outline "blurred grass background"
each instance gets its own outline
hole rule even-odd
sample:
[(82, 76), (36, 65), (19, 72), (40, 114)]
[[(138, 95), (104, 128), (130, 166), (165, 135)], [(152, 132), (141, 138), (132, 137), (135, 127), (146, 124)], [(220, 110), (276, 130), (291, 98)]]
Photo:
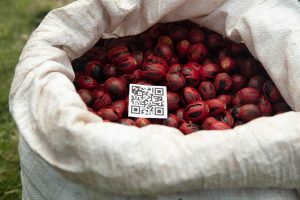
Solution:
[(18, 59), (23, 47), (28, 39), (30, 35), (44, 17), (51, 9), (65, 5), (74, 0), (0, 0), (0, 200), (14, 200), (21, 199), (21, 185), (19, 172), (20, 170), (18, 152), (18, 132), (10, 115), (8, 107), (8, 96), (10, 87), (14, 73), (14, 69), (18, 61)]

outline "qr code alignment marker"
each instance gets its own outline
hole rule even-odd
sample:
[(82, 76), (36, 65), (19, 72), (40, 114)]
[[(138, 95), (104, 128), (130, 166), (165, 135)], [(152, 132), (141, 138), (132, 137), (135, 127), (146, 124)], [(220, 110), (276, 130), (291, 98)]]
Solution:
[(165, 86), (151, 86), (134, 84), (130, 84), (129, 89), (129, 95), (128, 116), (130, 117), (153, 118), (159, 118), (163, 119), (167, 118), (168, 114), (167, 105), (167, 90)]

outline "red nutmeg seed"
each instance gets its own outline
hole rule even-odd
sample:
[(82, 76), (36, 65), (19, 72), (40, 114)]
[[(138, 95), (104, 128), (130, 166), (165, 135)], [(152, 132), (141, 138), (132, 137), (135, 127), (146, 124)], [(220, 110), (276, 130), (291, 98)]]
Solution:
[(220, 71), (220, 67), (217, 65), (213, 63), (208, 63), (210, 64), (204, 64), (199, 70), (199, 75), (201, 80), (206, 80), (215, 78), (215, 77)]
[(203, 122), (202, 124), (202, 128), (205, 130), (209, 130), (210, 125), (213, 123), (218, 121), (216, 118), (212, 117), (207, 117)]
[(189, 68), (194, 68), (198, 73), (201, 67), (201, 65), (195, 62), (188, 62), (183, 66)]
[(151, 124), (150, 120), (149, 120), (145, 118), (138, 118), (134, 121), (136, 126), (139, 127), (143, 127)]
[(134, 126), (135, 124), (136, 123), (132, 120), (128, 118), (124, 118), (118, 121), (120, 122), (118, 123), (130, 126)]
[(180, 58), (185, 58), (187, 55), (187, 53), (190, 47), (190, 44), (188, 40), (184, 40), (180, 41), (178, 44), (177, 42), (176, 49), (176, 55)]
[(117, 67), (117, 71), (121, 74), (128, 74), (134, 71), (137, 67), (137, 63), (136, 59), (132, 56), (131, 55), (126, 57), (124, 57), (119, 63), (118, 61)]
[(176, 111), (180, 106), (180, 97), (177, 93), (169, 91), (167, 91), (167, 95), (168, 111), (171, 112)]
[(97, 111), (101, 109), (102, 108), (109, 106), (112, 104), (112, 100), (110, 96), (106, 93), (101, 94), (103, 95), (97, 97), (94, 102), (93, 107), (93, 109)]
[(168, 65), (166, 61), (166, 60), (160, 57), (151, 55), (152, 56), (148, 56), (145, 60), (144, 63), (159, 64), (163, 65), (166, 70)]
[(98, 82), (96, 80), (89, 76), (84, 75), (80, 75), (82, 76), (79, 76), (77, 83), (79, 88), (82, 89), (88, 89), (86, 90), (96, 89), (98, 86)]
[(175, 114), (180, 120), (184, 120), (183, 119), (184, 108), (179, 108), (175, 113)]
[(207, 117), (209, 113), (209, 107), (207, 103), (203, 101), (196, 101), (190, 104), (185, 108), (184, 113), (183, 115), (185, 120), (193, 122), (199, 122)]
[(232, 43), (230, 46), (230, 51), (233, 55), (237, 55), (247, 52), (247, 46), (246, 48), (245, 44), (241, 43)]
[(211, 99), (207, 101), (206, 102), (209, 108), (210, 114), (211, 116), (215, 116), (225, 111), (226, 109), (226, 104), (222, 101), (218, 99)]
[(83, 89), (78, 90), (77, 92), (80, 96), (81, 98), (87, 106), (93, 105), (92, 104), (94, 100), (93, 96), (89, 90)]
[(102, 68), (103, 68), (101, 63), (98, 61), (92, 61), (88, 63), (87, 64), (85, 67), (85, 74), (92, 77), (93, 78), (97, 80), (101, 80), (103, 78), (102, 75)]
[(143, 60), (143, 52), (138, 50), (137, 50), (133, 52), (132, 51), (132, 55), (136, 61), (138, 67), (139, 66), (142, 64)]
[(173, 63), (175, 64), (171, 64), (168, 69), (168, 72), (181, 72), (182, 68), (182, 65), (179, 63)]
[(283, 99), (282, 98), (282, 97), (279, 91), (275, 85), (271, 80), (266, 80), (263, 85), (263, 91), (264, 95), (268, 98), (269, 101), (273, 103), (278, 102)]
[(183, 88), (183, 89), (181, 93), (181, 101), (184, 106), (185, 106), (195, 101), (202, 100), (201, 96), (200, 95), (197, 90), (192, 87), (187, 87)]
[(105, 77), (105, 78), (116, 77), (118, 76), (117, 68), (116, 65), (112, 64), (108, 64), (104, 66), (103, 69), (103, 73)]
[(220, 73), (218, 74), (217, 74), (214, 81), (214, 85), (216, 89), (216, 91), (221, 92), (226, 92), (230, 90), (232, 85), (232, 81), (230, 76), (226, 73)]
[(257, 104), (259, 101), (261, 95), (260, 95), (259, 91), (254, 88), (250, 88), (248, 87), (242, 89), (235, 94), (232, 99), (232, 105), (234, 106), (248, 104)]
[(203, 59), (207, 56), (208, 52), (204, 44), (202, 43), (196, 43), (192, 45), (191, 45), (189, 49), (188, 50), (187, 55), (187, 59), (190, 61), (195, 62), (199, 62), (203, 61)]
[(216, 91), (214, 86), (211, 82), (207, 81), (204, 81), (200, 83), (199, 88), (198, 90), (201, 95), (205, 101), (211, 99), (215, 98), (216, 96)]
[(223, 71), (227, 73), (229, 73), (236, 70), (236, 62), (230, 57), (225, 57), (221, 59), (220, 60), (220, 66)]
[(192, 86), (195, 86), (199, 84), (199, 74), (197, 70), (193, 67), (186, 65), (182, 68), (181, 74), (182, 72), (182, 74), (185, 78), (186, 79), (186, 83)]
[(182, 26), (175, 26), (171, 28), (169, 34), (171, 38), (175, 41), (179, 41), (184, 39), (187, 38), (188, 32), (187, 28)]
[(181, 128), (179, 128), (181, 132), (185, 135), (187, 135), (197, 131), (201, 129), (200, 128), (198, 124), (193, 123), (190, 121), (186, 122), (183, 122), (180, 127)]
[(108, 120), (112, 122), (116, 122), (116, 121), (120, 120), (120, 116), (118, 114), (112, 107), (106, 107), (108, 108), (103, 108), (98, 111), (97, 110), (97, 114), (105, 120)]
[(257, 62), (252, 58), (238, 58), (237, 60), (236, 58), (237, 64), (238, 65), (240, 69), (240, 73), (247, 78), (249, 78), (253, 76), (256, 72), (257, 68)]
[(248, 104), (244, 105), (235, 107), (232, 111), (232, 116), (235, 118), (240, 120), (244, 122), (248, 122), (252, 120), (261, 116), (262, 115), (260, 110), (258, 106), (254, 104)]
[(274, 103), (272, 107), (273, 109), (273, 113), (276, 114), (280, 114), (286, 112), (291, 111), (291, 109), (287, 103), (282, 101), (283, 102), (278, 102)]
[(177, 116), (173, 114), (169, 114), (168, 118), (164, 120), (163, 121), (163, 125), (171, 127), (178, 128), (179, 126), (180, 120)]
[(254, 75), (256, 76), (252, 76), (249, 81), (248, 83), (248, 87), (254, 88), (258, 90), (261, 94), (263, 85), (264, 81), (265, 83), (265, 79), (264, 77), (259, 75)]
[(120, 117), (124, 117), (126, 115), (128, 108), (128, 102), (125, 100), (118, 100), (112, 103), (114, 104), (112, 106), (117, 113), (118, 113)]
[(224, 94), (220, 94), (222, 95), (217, 96), (217, 99), (219, 99), (223, 101), (226, 105), (228, 107), (232, 106), (231, 105), (231, 103), (232, 99), (230, 95)]
[(172, 52), (171, 48), (166, 44), (164, 43), (159, 43), (155, 46), (154, 51), (154, 53), (158, 56), (159, 56), (166, 60), (169, 60), (172, 56), (173, 55)]
[(231, 127), (233, 127), (235, 122), (233, 116), (232, 116), (230, 111), (226, 110), (219, 116), (220, 121), (221, 121), (227, 124)]
[(260, 109), (263, 116), (270, 116), (272, 113), (272, 106), (268, 99), (263, 95), (261, 95), (261, 96), (257, 105), (258, 105), (259, 109)]
[(243, 76), (239, 74), (235, 74), (231, 76), (232, 82), (232, 87), (233, 91), (237, 91), (245, 87), (247, 83), (247, 79)]
[(109, 93), (113, 100), (122, 99), (124, 99), (126, 97), (127, 93), (127, 87), (125, 82), (117, 78), (113, 77), (111, 77), (105, 81), (104, 86), (105, 91)]
[(185, 78), (181, 73), (175, 72), (171, 72), (167, 73), (165, 78), (166, 84), (166, 85), (170, 91), (175, 91), (183, 87), (184, 87), (185, 83), (186, 83)]
[(125, 46), (118, 46), (113, 48), (108, 51), (107, 55), (110, 61), (112, 61), (114, 63), (118, 63), (122, 61), (125, 57), (130, 56), (130, 53), (127, 47)]
[(216, 121), (218, 122), (213, 122), (211, 125), (210, 123), (209, 130), (226, 130), (231, 128), (228, 124), (221, 121)]
[(205, 38), (205, 35), (201, 29), (196, 27), (194, 28), (193, 28), (189, 31), (188, 36), (189, 34), (188, 38), (189, 42), (193, 44), (196, 43), (203, 43)]
[(158, 43), (163, 43), (167, 45), (172, 49), (173, 49), (174, 45), (172, 38), (166, 35), (161, 35), (158, 39)]
[(151, 82), (157, 82), (162, 80), (165, 76), (166, 71), (164, 66), (162, 64), (158, 63), (156, 63), (146, 62), (142, 64), (140, 73), (140, 77), (143, 79), (145, 79)]

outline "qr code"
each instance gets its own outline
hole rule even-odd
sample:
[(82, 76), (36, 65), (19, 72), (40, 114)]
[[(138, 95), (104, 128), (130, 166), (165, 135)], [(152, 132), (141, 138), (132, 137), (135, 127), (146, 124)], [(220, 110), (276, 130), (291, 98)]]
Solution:
[(150, 86), (134, 84), (130, 84), (129, 91), (129, 96), (128, 115), (131, 117), (154, 118), (167, 118), (168, 113), (167, 106), (167, 90), (165, 86)]

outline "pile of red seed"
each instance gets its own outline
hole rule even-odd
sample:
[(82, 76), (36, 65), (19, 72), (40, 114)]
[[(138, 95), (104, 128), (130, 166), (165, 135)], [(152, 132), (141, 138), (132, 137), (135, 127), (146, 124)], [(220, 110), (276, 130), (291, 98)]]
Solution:
[[(114, 122), (141, 127), (150, 124), (159, 124), (179, 128), (185, 135), (202, 129), (209, 130), (225, 130), (263, 116), (269, 116), (289, 111), (289, 107), (264, 69), (259, 61), (255, 60), (251, 55), (244, 44), (230, 41), (219, 34), (188, 21), (174, 23), (158, 24), (138, 35), (114, 39), (102, 39), (91, 49), (80, 58), (74, 61), (73, 65), (76, 76), (74, 83), (79, 94), (90, 110), (104, 119), (103, 121)], [(168, 118), (163, 120), (157, 119), (131, 118), (127, 117), (128, 101), (128, 87), (130, 83), (145, 85), (162, 85), (167, 86), (168, 109), (169, 113)]]

